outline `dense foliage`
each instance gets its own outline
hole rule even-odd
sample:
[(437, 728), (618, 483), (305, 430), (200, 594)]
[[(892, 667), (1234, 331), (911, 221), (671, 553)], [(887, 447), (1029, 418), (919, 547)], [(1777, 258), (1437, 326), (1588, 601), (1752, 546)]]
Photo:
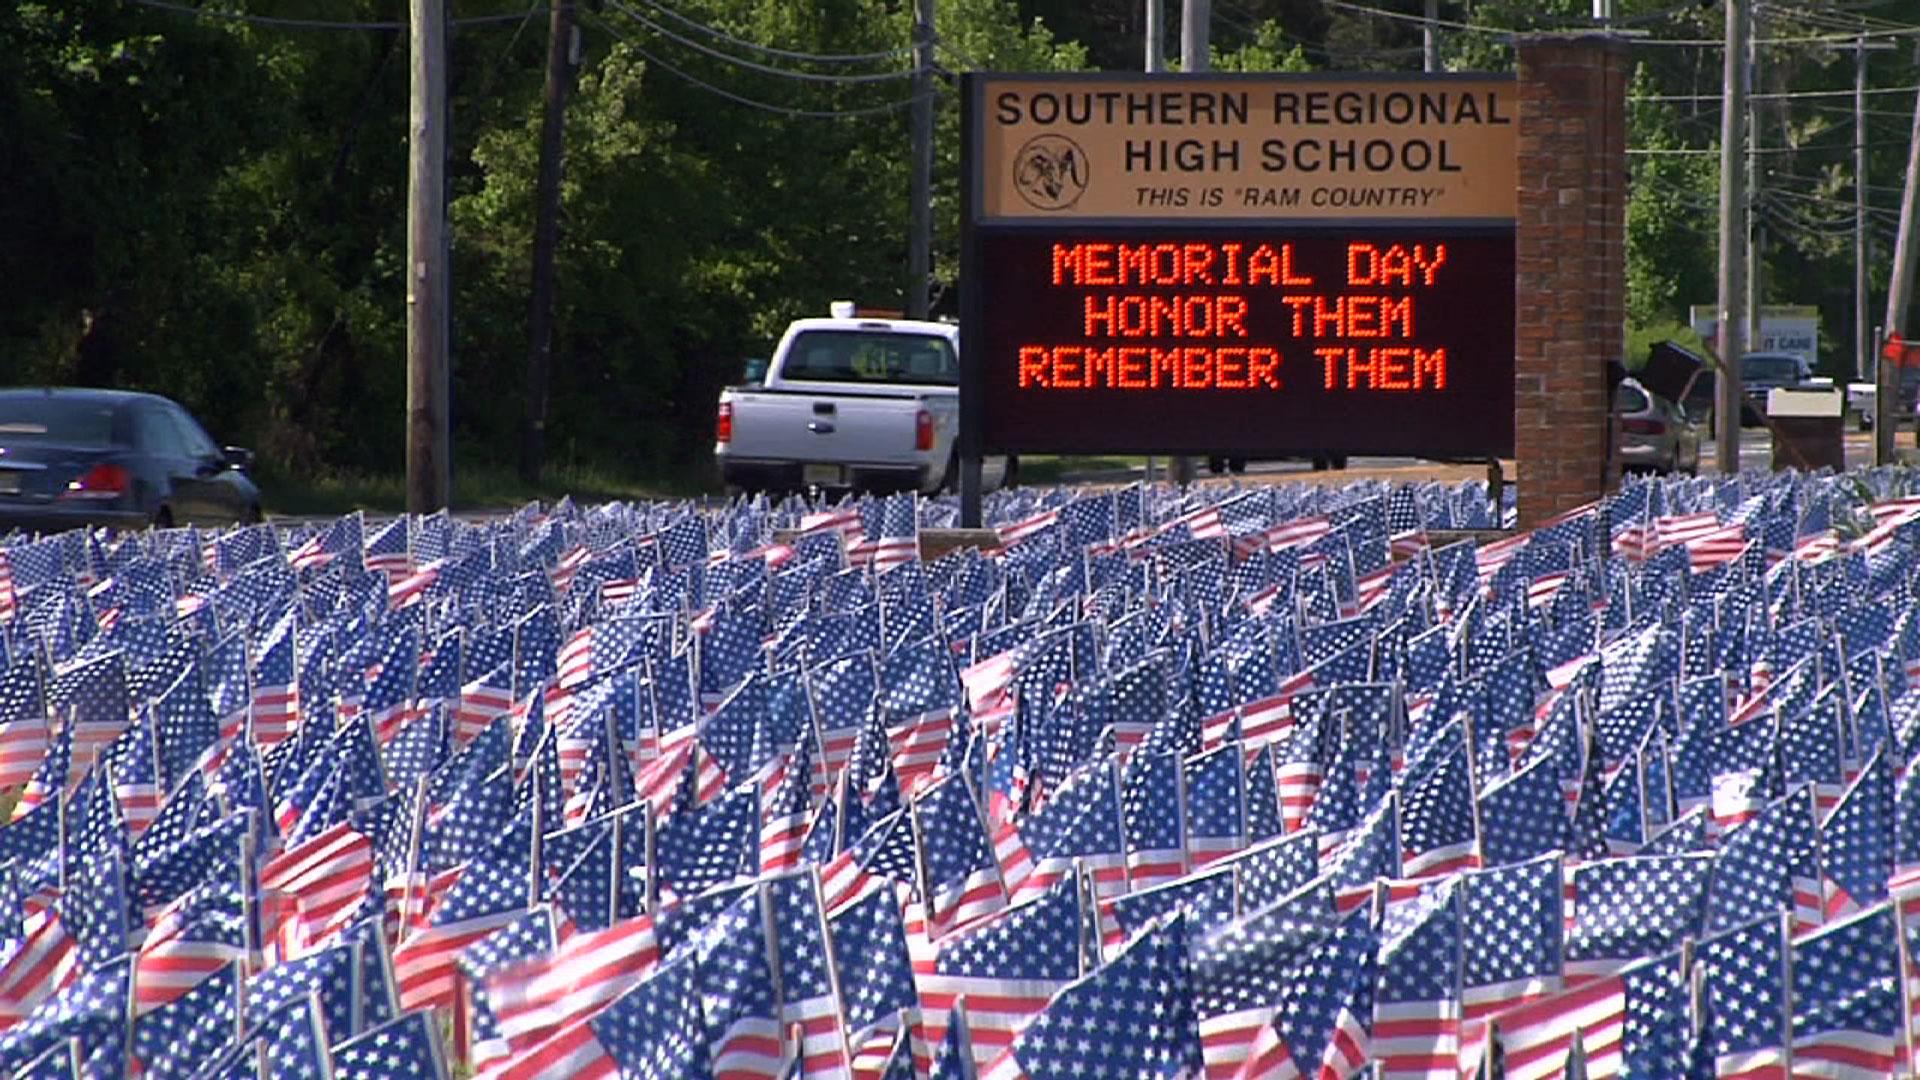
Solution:
[[(190, 15), (120, 0), (25, 0), (0, 11), (0, 278), (9, 284), (0, 332), (4, 379), (134, 385), (175, 395), (281, 471), (394, 469), (402, 440), (407, 67), (404, 30), (294, 27)], [(577, 87), (568, 113), (550, 446), (554, 461), (595, 464), (639, 477), (687, 473), (704, 461), (713, 393), (791, 317), (841, 295), (897, 306), (907, 247), (907, 128), (905, 79), (827, 82), (782, 76), (713, 55), (810, 75), (875, 75), (905, 71), (911, 7), (900, 0), (672, 0), (671, 14), (647, 0), (583, 2)], [(466, 462), (512, 458), (527, 352), (529, 254), (546, 34), (545, 0), (457, 0), (451, 62), (456, 449)], [(1712, 301), (1719, 54), (1710, 47), (1641, 45), (1633, 92), (1676, 99), (1637, 102), (1630, 115), (1634, 177), (1629, 254), (1631, 320), (1641, 339), (1683, 323), (1687, 304)], [(1767, 100), (1759, 110), (1766, 297), (1823, 307), (1823, 358), (1834, 371), (1851, 362), (1851, 101), (1838, 96)], [(1144, 29), (1138, 0), (938, 0), (942, 69), (1138, 67)], [(1317, 0), (1214, 0), (1216, 66), (1237, 69), (1418, 69), (1418, 23)], [(1770, 92), (1850, 89), (1851, 54), (1821, 41), (1856, 17), (1811, 13), (1762, 19), (1763, 47), (1758, 86)], [(1587, 0), (1445, 0), (1442, 54), (1451, 69), (1511, 67), (1512, 47), (1488, 28), (1574, 26)], [(1882, 298), (1912, 99), (1879, 93), (1868, 117), (1875, 295)], [(957, 105), (944, 76), (938, 100), (936, 294), (951, 311), (957, 235)], [(207, 7), (314, 20), (404, 21), (405, 0), (252, 0)], [(1623, 0), (1621, 15), (1654, 38), (1709, 39), (1719, 35), (1719, 11)], [(817, 54), (883, 54), (861, 63), (819, 64), (707, 37), (677, 15), (777, 49)], [(1872, 56), (1873, 86), (1911, 86), (1917, 68), (1906, 48)], [(831, 119), (752, 107), (716, 94), (714, 88), (786, 111), (846, 113)], [(1178, 52), (1177, 0), (1169, 0), (1168, 52)], [(1407, 0), (1376, 0), (1374, 6), (1415, 13)]]

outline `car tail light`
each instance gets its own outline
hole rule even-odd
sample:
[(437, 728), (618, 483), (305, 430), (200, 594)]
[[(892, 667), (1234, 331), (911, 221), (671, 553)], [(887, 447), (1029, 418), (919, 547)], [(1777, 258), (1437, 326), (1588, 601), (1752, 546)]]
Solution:
[(729, 402), (721, 402), (718, 407), (716, 426), (716, 441), (720, 443), (730, 443), (733, 433), (733, 405)]
[(1653, 419), (1646, 419), (1635, 418), (1622, 420), (1622, 430), (1627, 433), (1646, 435), (1659, 435), (1664, 433), (1666, 429), (1664, 422)]
[(920, 451), (931, 451), (934, 446), (934, 425), (931, 413), (927, 409), (922, 409), (917, 412), (915, 420), (915, 450)]
[(122, 465), (102, 463), (94, 466), (78, 478), (69, 482), (61, 497), (67, 499), (103, 500), (116, 498), (125, 493), (130, 485), (130, 474)]

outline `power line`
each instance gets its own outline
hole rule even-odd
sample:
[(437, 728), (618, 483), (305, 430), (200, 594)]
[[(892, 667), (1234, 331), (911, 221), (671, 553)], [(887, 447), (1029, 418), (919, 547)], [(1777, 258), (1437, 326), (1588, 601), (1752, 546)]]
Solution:
[[(396, 31), (409, 29), (409, 23), (402, 21), (355, 21), (278, 17), (202, 8), (169, 0), (128, 0), (137, 5), (177, 14), (286, 29), (369, 31)], [(454, 26), (481, 26), (523, 21), (527, 17), (521, 13), (505, 13), (496, 15), (467, 17), (450, 20)]]
[(616, 39), (648, 62), (688, 83), (733, 103), (779, 115), (801, 118), (826, 119), (853, 119), (895, 112), (912, 106), (918, 98), (912, 97), (875, 105), (833, 110), (806, 109), (764, 102), (738, 94), (691, 74), (658, 57), (602, 20), (594, 20), (593, 24)]
[[(791, 60), (821, 64), (861, 64), (893, 59), (910, 54), (912, 50), (910, 46), (897, 47), (883, 51), (861, 54), (819, 54), (783, 49), (748, 40), (685, 16), (652, 0), (638, 0), (646, 7), (690, 29), (735, 46), (765, 55)], [(616, 1), (616, 6), (632, 12)]]
[(796, 71), (764, 64), (731, 55), (667, 29), (619, 0), (608, 0), (612, 7), (661, 36), (716, 59), (751, 70), (779, 77), (803, 81), (840, 84), (878, 83), (913, 77), (913, 71), (907, 70), (872, 73), (842, 74), (825, 74)]
[[(1531, 32), (1528, 28), (1514, 29), (1481, 26), (1452, 20), (1427, 20), (1423, 16), (1377, 8), (1342, 0), (1321, 0), (1327, 6), (1366, 15), (1422, 25), (1429, 25), (1472, 32), (1508, 39)], [(1850, 31), (1841, 33), (1753, 40), (1750, 44), (1756, 46), (1800, 44), (1832, 44), (1851, 43), (1860, 38), (1871, 40), (1920, 35), (1920, 26), (1902, 26), (1897, 28), (1866, 32)], [(1630, 39), (1629, 44), (1637, 46), (1683, 46), (1709, 48), (1725, 47), (1721, 39), (1680, 39), (1641, 37)], [(1597, 29), (1603, 28), (1598, 23), (1584, 21), (1563, 23), (1541, 29), (1563, 29), (1582, 26)]]
[[(1627, 154), (1637, 156), (1672, 155), (1716, 155), (1720, 153), (1719, 148), (1644, 148), (1626, 150)], [(1767, 155), (1779, 154), (1832, 152), (1849, 148), (1845, 146), (1799, 146), (1750, 148), (1749, 153)], [(1867, 144), (1869, 148), (1883, 148), (1908, 145), (1905, 140), (1872, 142)]]
[[(1749, 100), (1789, 100), (1831, 97), (1852, 97), (1855, 91), (1850, 88), (1843, 90), (1819, 90), (1748, 94)], [(1723, 99), (1721, 94), (1683, 95), (1650, 94), (1628, 96), (1629, 103), (1652, 102), (1718, 102)], [(1920, 89), (1920, 84), (1897, 87), (1866, 89), (1864, 94), (1911, 94)]]

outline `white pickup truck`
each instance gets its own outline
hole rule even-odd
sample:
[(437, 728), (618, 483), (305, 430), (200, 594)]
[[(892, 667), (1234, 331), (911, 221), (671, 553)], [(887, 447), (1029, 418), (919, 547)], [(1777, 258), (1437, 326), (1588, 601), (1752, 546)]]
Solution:
[[(729, 387), (719, 397), (714, 454), (728, 489), (748, 490), (816, 488), (846, 490), (916, 490), (929, 493), (958, 484), (955, 444), (959, 414), (959, 332), (953, 323), (860, 316), (851, 302), (835, 301), (831, 317), (797, 319), (787, 328), (760, 384)], [(990, 488), (1006, 481), (1006, 460), (983, 462), (983, 484)]]

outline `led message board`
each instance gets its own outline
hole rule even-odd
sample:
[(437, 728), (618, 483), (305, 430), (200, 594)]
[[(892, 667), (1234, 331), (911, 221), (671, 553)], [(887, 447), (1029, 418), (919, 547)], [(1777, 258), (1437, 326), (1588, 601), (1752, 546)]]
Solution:
[(1329, 453), (1479, 458), (1512, 454), (1514, 389), (1513, 82), (1495, 77), (1330, 80), (1283, 76), (971, 76), (964, 99), (969, 137), (962, 248), (962, 453), (1130, 452), (1270, 456)]
[(995, 230), (977, 237), (989, 274), (980, 324), (962, 339), (986, 404), (979, 433), (987, 452), (1165, 452), (1249, 455), (1335, 451), (1455, 457), (1508, 451), (1512, 440), (1513, 248), (1511, 235), (1476, 236), (1373, 228), (1322, 232), (1270, 227), (1211, 232), (1151, 229)]

